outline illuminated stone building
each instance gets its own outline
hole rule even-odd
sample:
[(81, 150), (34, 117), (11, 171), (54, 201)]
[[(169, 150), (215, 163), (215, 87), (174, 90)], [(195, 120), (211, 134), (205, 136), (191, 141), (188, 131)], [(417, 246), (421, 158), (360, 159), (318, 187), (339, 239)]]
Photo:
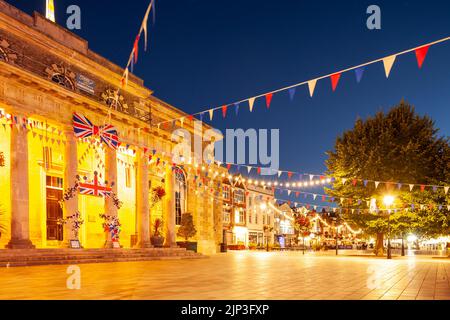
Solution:
[[(37, 13), (31, 16), (0, 0), (0, 148), (5, 164), (0, 169), (0, 203), (3, 213), (0, 217), (0, 222), (6, 229), (0, 239), (0, 246), (11, 248), (66, 248), (72, 236), (69, 224), (62, 225), (60, 219), (79, 211), (84, 222), (79, 233), (80, 242), (86, 248), (101, 248), (111, 240), (104, 232), (100, 213), (119, 218), (121, 223), (120, 245), (125, 248), (137, 247), (144, 248), (149, 247), (153, 221), (162, 217), (164, 224), (165, 246), (176, 246), (178, 226), (182, 213), (192, 213), (197, 233), (192, 240), (197, 242), (199, 252), (208, 254), (216, 252), (221, 239), (221, 203), (208, 197), (201, 197), (195, 194), (218, 191), (215, 183), (205, 188), (209, 182), (200, 187), (194, 178), (198, 171), (189, 164), (183, 166), (173, 163), (172, 154), (175, 143), (171, 139), (172, 130), (181, 126), (192, 134), (194, 130), (193, 120), (188, 121), (188, 115), (153, 96), (153, 92), (144, 86), (143, 81), (130, 73), (128, 85), (116, 95), (124, 70), (89, 49), (88, 42)], [(116, 151), (94, 135), (86, 139), (77, 139), (74, 134), (73, 113), (84, 115), (97, 128), (110, 124), (117, 128), (120, 144)], [(123, 204), (120, 209), (115, 206), (112, 197), (101, 197), (76, 193), (61, 206), (64, 191), (75, 185), (77, 175), (92, 180), (96, 171), (99, 180), (112, 186), (112, 190)], [(157, 203), (152, 202), (152, 191), (157, 187), (165, 188), (166, 195)], [(186, 116), (186, 122), (172, 124), (171, 120)], [(164, 121), (170, 121), (170, 126), (155, 126)], [(202, 124), (202, 130), (209, 129)]]

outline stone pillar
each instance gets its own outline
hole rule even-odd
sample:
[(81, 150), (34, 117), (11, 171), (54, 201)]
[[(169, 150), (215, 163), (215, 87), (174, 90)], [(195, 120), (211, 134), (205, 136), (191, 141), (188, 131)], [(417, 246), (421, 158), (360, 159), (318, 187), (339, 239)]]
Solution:
[(149, 196), (149, 180), (148, 159), (146, 155), (143, 151), (139, 150), (137, 153), (137, 179), (136, 183), (137, 185), (136, 189), (137, 193), (137, 210), (136, 214), (138, 227), (138, 240), (137, 247), (142, 248), (151, 248), (152, 246), (150, 242), (150, 219)]
[(175, 229), (176, 225), (175, 216), (175, 210), (174, 187), (174, 177), (172, 167), (168, 164), (165, 171), (166, 172), (165, 179), (165, 188), (166, 194), (164, 198), (164, 214), (165, 238), (165, 246), (172, 247), (176, 247), (176, 238)]
[(11, 172), (10, 176), (11, 182), (11, 237), (10, 241), (6, 247), (10, 249), (31, 249), (35, 247), (29, 239), (29, 192), (28, 169), (28, 143), (27, 130), (22, 128), (18, 130), (14, 125), (11, 129)]
[[(76, 182), (76, 177), (78, 169), (77, 142), (73, 130), (69, 130), (65, 132), (66, 138), (65, 152), (64, 163), (64, 189), (73, 188)], [(78, 192), (76, 192), (73, 198), (64, 202), (64, 217), (66, 218), (75, 214), (78, 210)], [(69, 240), (80, 240), (73, 232), (72, 228), (72, 224), (70, 221), (64, 225), (64, 232), (63, 239), (64, 237), (63, 247), (69, 247)]]
[[(105, 153), (105, 180), (110, 184), (114, 182), (112, 189), (113, 192), (117, 194), (117, 155), (116, 150), (106, 146)], [(105, 215), (113, 217), (118, 217), (118, 208), (114, 205), (113, 200), (109, 197), (105, 197)], [(108, 233), (105, 245), (106, 248), (113, 248), (113, 244), (111, 235), (112, 234)]]

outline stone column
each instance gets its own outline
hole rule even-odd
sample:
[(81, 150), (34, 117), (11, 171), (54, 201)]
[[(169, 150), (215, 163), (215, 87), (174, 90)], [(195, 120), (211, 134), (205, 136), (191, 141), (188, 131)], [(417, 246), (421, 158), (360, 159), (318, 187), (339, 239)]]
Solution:
[[(114, 182), (112, 189), (113, 192), (117, 194), (117, 155), (116, 150), (106, 146), (105, 153), (105, 180), (110, 184)], [(114, 205), (113, 200), (109, 197), (105, 197), (105, 215), (113, 217), (118, 217), (118, 208)], [(113, 248), (113, 244), (111, 235), (112, 234), (108, 233), (105, 245), (106, 248)]]
[(165, 188), (166, 194), (164, 198), (164, 213), (165, 239), (165, 246), (172, 247), (177, 247), (176, 243), (175, 224), (175, 210), (174, 187), (174, 177), (171, 165), (167, 165), (165, 172), (166, 172), (165, 179)]
[[(64, 189), (73, 188), (76, 182), (76, 177), (78, 169), (77, 142), (73, 130), (69, 130), (65, 132), (66, 138), (64, 165)], [(64, 202), (64, 217), (66, 218), (75, 214), (78, 210), (78, 192), (76, 192), (73, 198)], [(70, 240), (80, 240), (73, 233), (71, 220), (64, 225), (64, 232), (63, 237), (64, 239), (63, 246), (68, 248)]]
[(11, 172), (10, 176), (11, 182), (10, 186), (11, 190), (11, 237), (10, 241), (6, 247), (10, 249), (31, 249), (35, 247), (30, 240), (29, 235), (29, 191), (28, 168), (28, 143), (27, 130), (22, 128), (18, 129), (14, 126), (11, 129), (11, 143), (10, 147), (11, 153)]
[(149, 196), (149, 180), (148, 159), (146, 155), (143, 151), (139, 150), (137, 153), (137, 179), (136, 183), (137, 185), (136, 189), (137, 193), (137, 210), (136, 214), (138, 226), (138, 240), (137, 247), (142, 248), (151, 248), (152, 246), (150, 242), (150, 219)]

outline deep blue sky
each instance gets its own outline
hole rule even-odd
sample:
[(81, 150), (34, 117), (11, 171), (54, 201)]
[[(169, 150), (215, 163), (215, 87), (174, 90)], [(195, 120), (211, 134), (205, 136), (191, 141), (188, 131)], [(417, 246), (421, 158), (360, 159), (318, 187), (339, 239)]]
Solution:
[[(244, 0), (238, 1), (185, 0), (158, 0), (156, 8), (156, 25), (150, 28), (150, 52), (141, 55), (135, 71), (154, 92), (156, 96), (189, 113), (247, 98), (267, 91), (313, 78), (442, 38), (450, 35), (450, 1), (413, 1), (286, 1)], [(319, 173), (324, 171), (325, 151), (332, 148), (337, 135), (350, 128), (358, 116), (365, 117), (381, 110), (387, 110), (404, 98), (415, 106), (418, 112), (432, 116), (443, 135), (450, 135), (450, 42), (431, 47), (423, 69), (418, 70), (414, 54), (399, 57), (387, 81), (381, 63), (368, 68), (361, 83), (357, 84), (353, 73), (343, 74), (337, 92), (332, 93), (329, 79), (319, 82), (313, 99), (308, 97), (307, 86), (298, 89), (295, 101), (291, 104), (286, 93), (274, 96), (271, 109), (267, 111), (262, 100), (256, 103), (253, 114), (243, 107), (237, 118), (232, 110), (225, 121), (217, 112), (213, 125), (218, 128), (279, 128), (281, 132), (280, 150), (281, 168), (286, 170)], [(90, 48), (121, 66), (125, 64), (149, 0), (116, 1), (56, 0), (58, 23), (65, 24), (65, 8), (70, 4), (78, 4), (82, 10), (82, 30), (75, 32), (90, 42)], [(382, 31), (369, 31), (366, 27), (366, 10), (369, 4), (378, 4), (382, 11)], [(34, 10), (43, 12), (45, 0), (9, 0), (8, 2), (30, 13)]]

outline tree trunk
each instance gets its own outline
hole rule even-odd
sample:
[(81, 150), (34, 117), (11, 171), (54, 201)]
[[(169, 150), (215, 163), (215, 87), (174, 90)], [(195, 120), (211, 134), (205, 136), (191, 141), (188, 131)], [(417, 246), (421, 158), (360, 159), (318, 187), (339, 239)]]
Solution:
[(374, 252), (376, 256), (383, 256), (384, 252), (384, 243), (383, 245), (384, 238), (384, 234), (382, 233), (378, 233), (375, 247)]

